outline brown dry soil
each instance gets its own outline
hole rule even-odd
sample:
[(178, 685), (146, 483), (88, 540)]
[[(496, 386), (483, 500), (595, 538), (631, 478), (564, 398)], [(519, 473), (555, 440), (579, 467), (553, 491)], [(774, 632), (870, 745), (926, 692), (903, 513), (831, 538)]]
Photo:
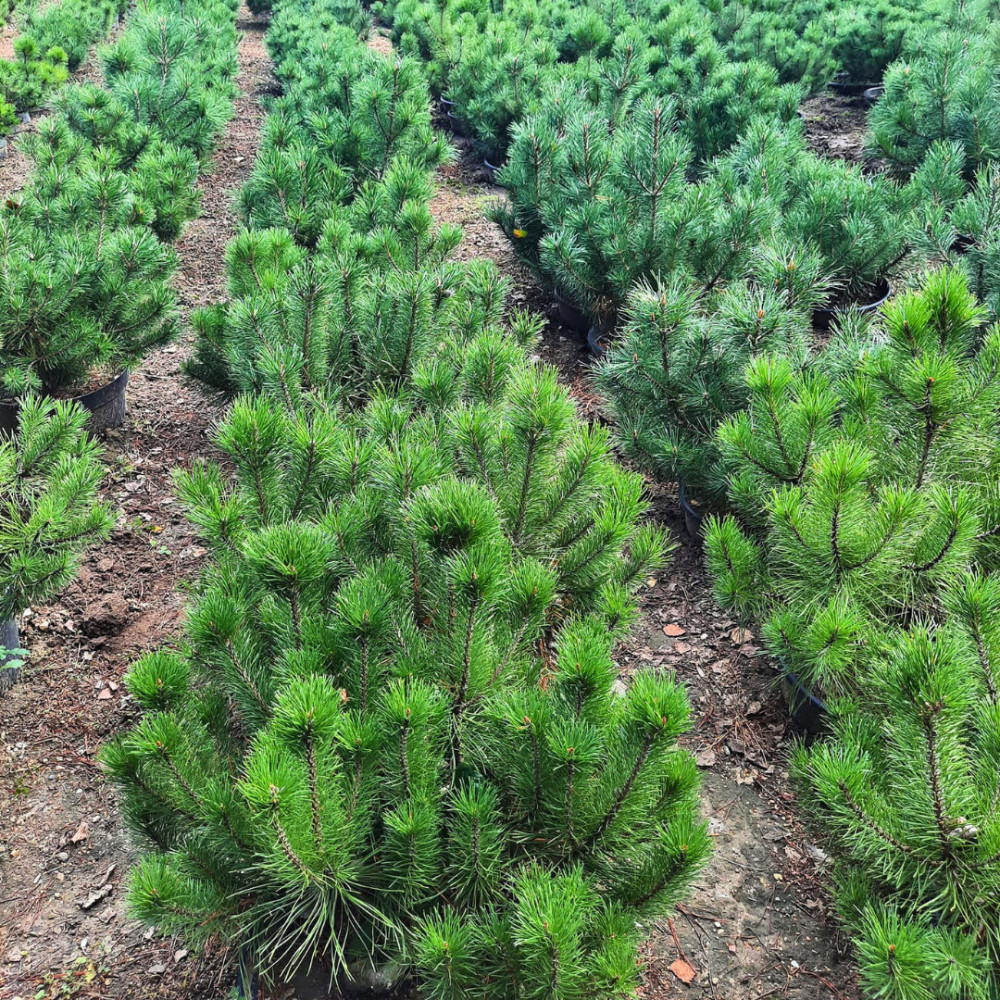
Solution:
[(846, 97), (830, 93), (822, 93), (803, 102), (799, 111), (805, 130), (808, 145), (816, 154), (845, 160), (852, 163), (862, 163), (864, 159), (864, 144), (868, 106), (862, 97)]
[[(107, 441), (107, 497), (124, 510), (112, 540), (88, 557), (78, 580), (53, 604), (30, 610), (22, 635), (32, 657), (24, 679), (0, 704), (0, 1000), (59, 997), (194, 1000), (228, 996), (231, 968), (223, 954), (197, 958), (176, 941), (161, 938), (125, 916), (124, 878), (133, 856), (110, 790), (96, 768), (96, 749), (136, 717), (120, 682), (129, 662), (144, 650), (171, 640), (180, 619), (184, 588), (196, 578), (205, 554), (172, 498), (170, 473), (213, 451), (208, 437), (219, 411), (183, 378), (180, 367), (190, 340), (155, 353), (134, 373), (129, 389), (129, 421)], [(857, 998), (853, 975), (823, 887), (825, 857), (800, 824), (787, 774), (788, 752), (796, 739), (770, 666), (751, 637), (714, 607), (697, 540), (686, 535), (673, 488), (649, 484), (654, 516), (672, 530), (680, 545), (672, 566), (642, 594), (642, 620), (616, 655), (624, 678), (641, 665), (675, 672), (690, 690), (694, 719), (686, 744), (697, 756), (703, 779), (702, 801), (716, 846), (712, 862), (674, 918), (648, 927), (643, 1000), (686, 996), (730, 1000)], [(225, 296), (223, 250), (236, 225), (230, 196), (251, 168), (261, 117), (256, 97), (270, 84), (261, 26), (243, 12), (240, 54), (242, 98), (203, 184), (203, 213), (178, 243), (180, 270), (176, 283), (184, 311)], [(490, 186), (465, 147), (458, 162), (442, 171), (432, 208), (439, 221), (459, 222), (467, 234), (458, 255), (491, 257), (512, 282), (511, 305), (544, 313), (549, 321), (538, 351), (571, 389), (585, 419), (603, 419), (587, 380), (591, 362), (584, 343), (557, 323), (549, 296), (517, 261), (482, 209), (503, 190)], [(10, 175), (0, 173), (0, 192), (9, 191)]]
[[(228, 996), (229, 970), (219, 955), (196, 959), (178, 942), (156, 936), (125, 916), (124, 880), (133, 856), (119, 820), (112, 790), (101, 780), (95, 754), (102, 741), (127, 726), (135, 714), (121, 685), (122, 675), (138, 653), (169, 641), (177, 629), (185, 586), (196, 578), (205, 554), (172, 498), (171, 473), (212, 450), (208, 437), (220, 411), (182, 377), (181, 363), (190, 347), (185, 339), (151, 355), (129, 380), (127, 424), (107, 439), (105, 497), (123, 510), (111, 541), (88, 556), (78, 579), (52, 605), (32, 609), (22, 627), (22, 641), (32, 655), (24, 679), (0, 702), (0, 1000), (66, 997), (211, 998)], [(224, 246), (238, 226), (231, 199), (253, 165), (262, 114), (257, 97), (270, 85), (270, 63), (263, 44), (264, 23), (252, 20), (244, 7), (240, 21), (240, 99), (201, 185), (202, 216), (190, 224), (177, 245), (179, 269), (175, 282), (184, 319), (192, 308), (225, 296)], [(23, 184), (23, 177), (0, 174), (0, 193)]]

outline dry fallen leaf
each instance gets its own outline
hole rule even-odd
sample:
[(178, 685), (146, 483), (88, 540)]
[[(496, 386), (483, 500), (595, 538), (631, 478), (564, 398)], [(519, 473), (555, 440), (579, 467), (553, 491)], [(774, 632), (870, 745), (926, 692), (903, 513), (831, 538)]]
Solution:
[(742, 628), (734, 628), (730, 634), (730, 637), (733, 643), (739, 645), (750, 642), (754, 639), (753, 633), (746, 629)]
[(710, 767), (716, 764), (717, 758), (717, 754), (713, 749), (709, 748), (696, 755), (696, 763), (698, 767)]
[(108, 688), (102, 689), (98, 696), (98, 700), (110, 700), (112, 697), (112, 692)]
[(663, 629), (664, 634), (670, 637), (678, 637), (686, 634), (686, 629), (676, 624), (667, 624)]
[(685, 984), (689, 984), (694, 980), (696, 973), (694, 968), (688, 963), (680, 959), (676, 959), (669, 967), (670, 971), (680, 980)]
[(88, 835), (88, 826), (86, 821), (82, 821), (79, 825), (76, 831), (71, 838), (71, 843), (75, 844), (87, 839)]

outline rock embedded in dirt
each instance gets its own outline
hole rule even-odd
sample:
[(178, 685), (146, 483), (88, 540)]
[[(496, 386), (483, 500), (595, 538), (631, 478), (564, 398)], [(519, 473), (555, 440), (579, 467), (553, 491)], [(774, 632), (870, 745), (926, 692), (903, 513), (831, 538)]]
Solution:
[(84, 634), (88, 636), (104, 636), (117, 634), (127, 623), (129, 609), (127, 601), (119, 593), (111, 593), (101, 597), (97, 604), (89, 606), (83, 618), (82, 626)]

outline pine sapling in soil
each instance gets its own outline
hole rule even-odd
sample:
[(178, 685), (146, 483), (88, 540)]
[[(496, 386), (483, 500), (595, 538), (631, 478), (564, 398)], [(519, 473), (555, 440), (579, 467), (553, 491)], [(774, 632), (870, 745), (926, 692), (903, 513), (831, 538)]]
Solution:
[(944, 270), (927, 277), (923, 290), (901, 296), (884, 309), (878, 336), (857, 336), (841, 351), (831, 348), (810, 370), (796, 371), (783, 356), (762, 356), (747, 366), (748, 407), (718, 428), (718, 445), (729, 471), (729, 501), (741, 515), (709, 520), (705, 551), (719, 602), (763, 623), (769, 646), (797, 676), (829, 693), (854, 689), (863, 662), (878, 652), (883, 629), (939, 613), (940, 593), (959, 571), (994, 560), (999, 513), (994, 484), (997, 465), (997, 416), (1000, 399), (1000, 328), (982, 329), (983, 315), (960, 272)]
[[(181, 495), (217, 557), (190, 612), (182, 648), (147, 655), (132, 667), (127, 684), (145, 714), (136, 727), (104, 750), (105, 766), (123, 790), (125, 816), (145, 836), (148, 852), (131, 876), (129, 895), (136, 915), (190, 941), (221, 940), (239, 948), (271, 982), (319, 962), (330, 978), (401, 988), (411, 979), (419, 996), (517, 998), (530, 986), (570, 998), (627, 996), (636, 981), (636, 921), (661, 912), (681, 895), (709, 851), (705, 831), (695, 818), (696, 770), (675, 742), (688, 720), (686, 696), (669, 676), (641, 673), (623, 696), (615, 695), (611, 645), (621, 626), (606, 599), (566, 616), (577, 595), (560, 589), (558, 564), (546, 554), (553, 532), (529, 532), (523, 504), (508, 510), (486, 483), (457, 478), (442, 464), (433, 417), (416, 420), (389, 397), (373, 402), (361, 423), (317, 410), (291, 415), (263, 401), (238, 402), (218, 437), (239, 473), (233, 488), (217, 468), (199, 467), (179, 480)], [(493, 409), (485, 400), (469, 419), (489, 420)], [(526, 419), (528, 401), (498, 412)]]
[(20, 409), (18, 430), (11, 436), (0, 436), (0, 621), (15, 617), (30, 605), (48, 600), (74, 577), (82, 554), (88, 547), (110, 535), (116, 515), (99, 499), (98, 488), (103, 475), (100, 446), (83, 431), (87, 413), (69, 404), (28, 397)]
[(1000, 663), (1000, 588), (995, 577), (969, 576), (957, 578), (944, 593), (947, 622), (934, 630), (920, 623), (907, 632), (888, 635), (881, 646), (886, 649), (865, 674), (860, 695), (835, 707), (832, 739), (797, 753), (793, 771), (803, 787), (806, 803), (827, 836), (824, 846), (834, 855), (837, 907), (853, 939), (865, 994), (911, 1000), (932, 996), (950, 1000), (993, 996), (1000, 985), (1000, 821), (996, 808), (1000, 720), (997, 673)]

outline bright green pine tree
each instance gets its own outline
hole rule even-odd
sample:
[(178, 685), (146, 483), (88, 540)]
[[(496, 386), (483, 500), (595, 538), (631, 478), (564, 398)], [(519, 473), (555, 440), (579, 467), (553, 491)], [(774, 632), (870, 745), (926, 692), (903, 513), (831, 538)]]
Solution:
[[(625, 695), (615, 694), (611, 646), (621, 629), (620, 599), (586, 600), (586, 592), (615, 593), (642, 546), (631, 516), (609, 538), (616, 554), (591, 587), (577, 591), (551, 531), (529, 526), (528, 516), (554, 515), (569, 483), (553, 492), (527, 475), (527, 506), (517, 468), (477, 481), (456, 477), (438, 437), (446, 426), (432, 414), (415, 417), (398, 399), (380, 398), (351, 420), (319, 408), (290, 412), (265, 400), (240, 400), (219, 430), (218, 442), (238, 472), (234, 487), (217, 467), (198, 466), (178, 482), (190, 515), (217, 556), (190, 611), (180, 650), (150, 653), (134, 665), (126, 683), (145, 713), (137, 726), (105, 749), (103, 757), (131, 825), (146, 836), (149, 851), (131, 877), (129, 897), (139, 917), (195, 942), (214, 938), (239, 946), (268, 979), (281, 979), (318, 960), (332, 977), (397, 984), (413, 975), (420, 996), (605, 998), (629, 995), (636, 978), (636, 921), (664, 911), (683, 891), (709, 852), (705, 830), (695, 819), (696, 773), (690, 756), (675, 747), (689, 713), (684, 693), (671, 678), (649, 672), (634, 677)], [(466, 422), (528, 422), (544, 401), (538, 392), (468, 408)], [(590, 516), (601, 531), (611, 512)], [(545, 426), (576, 417), (554, 413)]]
[[(361, 7), (329, 3), (314, 11), (311, 4), (285, 3), (276, 17), (267, 39), (284, 90), (267, 121), (260, 151), (251, 177), (239, 194), (239, 207), (245, 223), (255, 229), (286, 227), (302, 245), (314, 249), (328, 217), (342, 204), (351, 202), (366, 185), (383, 181), (405, 161), (415, 182), (421, 184), (418, 174), (432, 169), (451, 155), (446, 140), (432, 131), (426, 81), (417, 62), (409, 59), (390, 60), (372, 50), (356, 37), (369, 23), (356, 24), (350, 12)], [(336, 18), (351, 18), (351, 27), (344, 27)]]
[(506, 286), (491, 265), (458, 265), (448, 260), (461, 238), (461, 231), (452, 225), (436, 226), (426, 203), (432, 188), (426, 169), (407, 160), (397, 160), (382, 182), (363, 185), (350, 207), (325, 205), (323, 233), (311, 255), (296, 245), (294, 234), (282, 229), (246, 231), (227, 248), (230, 301), (197, 313), (193, 319), (199, 338), (190, 371), (205, 382), (230, 393), (274, 388), (274, 372), (283, 371), (291, 393), (319, 392), (329, 398), (379, 382), (391, 385), (409, 377), (414, 364), (430, 347), (461, 329), (468, 336), (500, 321)]
[(1000, 990), (1000, 815), (997, 810), (997, 776), (1000, 771), (1000, 632), (1000, 584), (995, 577), (971, 576), (958, 579), (943, 596), (948, 623), (934, 630), (922, 625), (885, 639), (886, 651), (864, 676), (863, 696), (838, 705), (833, 716), (833, 739), (797, 753), (793, 768), (804, 789), (807, 804), (828, 836), (826, 846), (835, 856), (838, 910), (855, 939), (862, 984), (868, 996), (905, 1000), (987, 1000)]
[(88, 546), (110, 535), (116, 516), (99, 498), (98, 488), (103, 475), (100, 446), (85, 433), (86, 412), (67, 403), (27, 398), (20, 409), (18, 430), (11, 436), (0, 436), (0, 619), (13, 618), (31, 604), (47, 600), (74, 577), (81, 555)]
[(1000, 402), (1000, 328), (982, 329), (983, 315), (960, 272), (944, 270), (927, 277), (923, 290), (900, 296), (883, 311), (880, 336), (847, 337), (842, 350), (831, 348), (818, 364), (803, 372), (794, 370), (785, 358), (762, 356), (748, 366), (749, 406), (719, 427), (718, 444), (730, 472), (728, 496), (744, 525), (734, 515), (709, 522), (705, 550), (719, 602), (752, 618), (763, 618), (769, 645), (793, 672), (831, 691), (855, 685), (860, 664), (876, 652), (883, 624), (935, 612), (942, 587), (968, 566), (994, 562), (1000, 510), (997, 503), (998, 417)]

